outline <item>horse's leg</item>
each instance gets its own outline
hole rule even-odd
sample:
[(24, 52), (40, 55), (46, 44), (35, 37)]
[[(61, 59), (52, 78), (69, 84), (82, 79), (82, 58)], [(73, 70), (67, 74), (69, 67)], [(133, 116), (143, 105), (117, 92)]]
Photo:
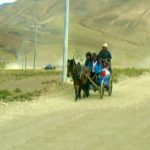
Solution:
[(77, 86), (77, 100), (79, 97), (79, 85), (77, 84), (76, 88)]
[(86, 96), (86, 85), (84, 84), (82, 84), (83, 96), (84, 99)]
[(81, 99), (81, 85), (79, 85), (78, 88), (78, 98)]
[(89, 97), (90, 93), (89, 95), (90, 87), (90, 83), (88, 81), (86, 84), (86, 97)]
[(75, 100), (77, 100), (78, 96), (77, 86), (78, 85), (74, 84), (75, 94)]
[(87, 98), (89, 94), (88, 93), (88, 88), (86, 86), (85, 95)]
[(83, 91), (83, 98), (87, 97), (86, 96), (86, 93), (84, 89)]

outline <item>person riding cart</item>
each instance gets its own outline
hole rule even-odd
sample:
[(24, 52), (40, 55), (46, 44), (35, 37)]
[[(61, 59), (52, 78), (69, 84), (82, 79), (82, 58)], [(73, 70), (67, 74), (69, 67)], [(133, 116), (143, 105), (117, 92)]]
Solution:
[(109, 68), (110, 72), (112, 72), (111, 69), (111, 62), (112, 56), (109, 50), (108, 51), (108, 47), (107, 43), (104, 43), (102, 47), (102, 51), (101, 49), (98, 56), (100, 60), (101, 59), (102, 64), (103, 68)]
[(97, 54), (95, 53), (93, 53), (92, 58), (92, 68), (91, 77), (94, 82), (96, 82), (96, 73), (97, 59)]
[[(87, 52), (86, 54), (86, 58), (84, 66), (82, 72), (84, 72), (84, 74), (88, 74), (86, 75), (91, 76), (92, 68), (93, 67), (92, 64), (92, 56), (91, 52)], [(88, 80), (84, 85), (83, 83), (83, 88), (86, 89), (86, 92), (87, 96), (86, 94), (87, 98), (90, 94), (89, 95), (90, 89), (90, 83)]]
[(92, 70), (92, 66), (93, 68), (92, 63), (92, 56), (91, 52), (87, 52), (86, 55), (86, 60), (84, 66), (89, 68), (90, 70), (91, 72)]

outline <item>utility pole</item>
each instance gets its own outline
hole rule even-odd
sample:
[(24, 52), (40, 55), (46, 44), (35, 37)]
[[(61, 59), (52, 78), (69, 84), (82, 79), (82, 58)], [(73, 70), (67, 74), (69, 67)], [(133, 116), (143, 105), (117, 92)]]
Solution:
[(37, 52), (38, 38), (38, 29), (42, 27), (42, 26), (37, 23), (37, 21), (35, 21), (35, 24), (31, 25), (30, 26), (30, 27), (35, 29), (35, 38), (34, 49), (34, 53), (33, 56), (34, 54), (33, 60), (34, 58), (33, 63), (33, 68), (35, 73), (36, 69), (36, 56)]
[[(25, 68), (25, 71), (27, 69), (27, 46), (28, 46), (28, 44), (30, 44), (30, 41), (27, 40), (23, 41), (23, 52), (22, 55), (24, 55), (24, 68)], [(23, 62), (22, 62), (22, 70), (23, 70)], [(23, 58), (22, 58), (22, 61), (23, 61)], [(23, 57), (23, 56), (22, 56)]]
[(22, 59), (21, 57), (22, 67), (22, 72), (24, 69), (24, 65), (23, 56), (23, 52), (22, 55)]
[(63, 82), (66, 82), (67, 80), (67, 66), (68, 52), (68, 39), (69, 25), (69, 0), (66, 0), (66, 11), (65, 16), (64, 31), (65, 29), (64, 34), (64, 45), (63, 60), (63, 68), (62, 66), (63, 72), (63, 76), (62, 79), (63, 77)]
[(24, 52), (25, 58), (25, 72), (27, 69), (27, 52), (26, 51)]

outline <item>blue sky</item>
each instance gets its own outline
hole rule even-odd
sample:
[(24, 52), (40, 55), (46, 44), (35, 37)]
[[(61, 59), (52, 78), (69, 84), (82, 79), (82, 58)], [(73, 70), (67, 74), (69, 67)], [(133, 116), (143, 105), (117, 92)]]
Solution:
[(12, 3), (18, 0), (0, 0), (0, 5), (7, 3)]

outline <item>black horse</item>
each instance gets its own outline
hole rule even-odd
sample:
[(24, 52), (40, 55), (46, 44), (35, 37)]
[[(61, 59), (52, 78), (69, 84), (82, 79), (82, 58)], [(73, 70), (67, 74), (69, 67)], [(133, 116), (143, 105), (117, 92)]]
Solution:
[(88, 85), (88, 81), (86, 77), (86, 76), (88, 73), (87, 69), (83, 68), (82, 67), (80, 63), (78, 61), (77, 65), (74, 59), (68, 59), (67, 66), (67, 76), (70, 77), (70, 76), (72, 77), (74, 82), (75, 96), (75, 100), (80, 99), (81, 97), (81, 88), (83, 91), (83, 98), (88, 97), (89, 95), (89, 87), (86, 85)]
[(67, 76), (70, 77), (70, 75), (73, 79), (75, 92), (75, 100), (82, 98), (81, 97), (81, 80), (80, 79), (81, 67), (80, 63), (77, 63), (77, 65), (74, 59), (68, 59), (67, 66)]

